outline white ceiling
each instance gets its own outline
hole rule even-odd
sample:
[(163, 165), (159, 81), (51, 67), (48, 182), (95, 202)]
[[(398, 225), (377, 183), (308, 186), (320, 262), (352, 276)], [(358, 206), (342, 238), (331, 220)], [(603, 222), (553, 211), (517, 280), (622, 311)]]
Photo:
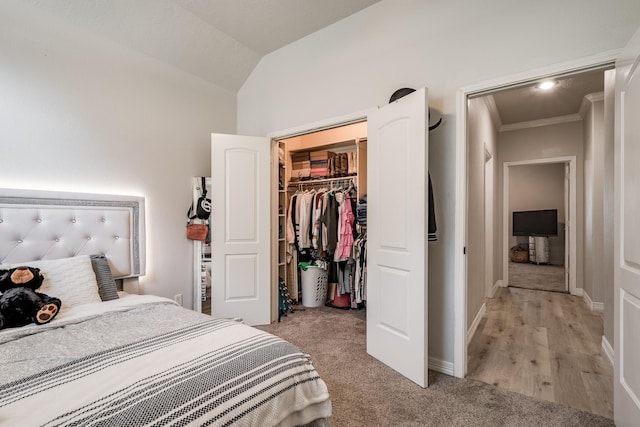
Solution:
[(91, 0), (23, 0), (73, 24), (188, 72), (235, 93), (242, 85), (264, 55), (334, 23), (379, 1), (375, 0)]
[[(22, 0), (72, 24), (190, 73), (234, 93), (238, 91), (263, 56), (376, 3), (381, 0), (90, 0)], [(564, 117), (578, 114), (585, 95), (603, 90), (603, 71), (595, 71), (557, 79), (559, 83), (554, 90), (545, 93), (535, 88), (533, 84), (492, 93), (490, 97), (494, 107), (492, 113), (498, 127), (510, 126), (557, 117)]]
[(497, 125), (504, 130), (530, 126), (535, 124), (553, 119), (557, 121), (569, 121), (576, 120), (581, 113), (581, 107), (586, 95), (601, 93), (604, 89), (604, 70), (595, 70), (553, 79), (557, 84), (550, 90), (544, 91), (537, 88), (537, 82), (514, 88), (505, 89), (488, 95), (493, 98), (489, 102), (494, 104), (493, 118)]

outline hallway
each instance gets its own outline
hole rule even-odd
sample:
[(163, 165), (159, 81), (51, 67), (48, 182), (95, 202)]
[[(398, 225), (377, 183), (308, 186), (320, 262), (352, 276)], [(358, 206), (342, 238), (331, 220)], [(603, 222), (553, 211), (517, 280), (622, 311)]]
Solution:
[(573, 407), (611, 418), (613, 417), (613, 392), (612, 388), (613, 368), (601, 351), (601, 342), (603, 331), (603, 316), (601, 312), (593, 312), (588, 309), (582, 298), (566, 294), (516, 288), (499, 288), (494, 298), (486, 300), (487, 311), (468, 347), (468, 377), (520, 393)]

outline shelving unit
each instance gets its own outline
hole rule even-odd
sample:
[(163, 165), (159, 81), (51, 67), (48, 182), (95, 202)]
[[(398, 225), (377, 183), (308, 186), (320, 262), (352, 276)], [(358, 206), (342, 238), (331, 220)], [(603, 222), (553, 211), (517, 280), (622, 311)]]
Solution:
[[(211, 264), (211, 247), (209, 242), (193, 241), (194, 251), (194, 264), (193, 268), (194, 274), (194, 287), (193, 291), (194, 299), (194, 310), (206, 314), (211, 315), (212, 311), (211, 304)], [(201, 188), (201, 177), (193, 177), (193, 201), (196, 202), (202, 193)], [(205, 183), (209, 194), (211, 189), (211, 177), (205, 177)]]
[[(287, 200), (285, 176), (285, 165), (279, 162), (278, 167), (278, 280), (283, 279), (286, 281), (286, 221)], [(278, 142), (278, 148), (284, 150), (284, 145), (282, 142)]]
[(273, 188), (271, 201), (273, 214), (271, 224), (272, 233), (271, 252), (272, 269), (271, 270), (271, 300), (273, 301), (271, 309), (271, 317), (272, 321), (278, 318), (278, 289), (280, 277), (286, 281), (286, 222), (287, 196), (285, 178), (285, 165), (280, 162), (281, 157), (283, 160), (284, 146), (283, 142), (275, 141), (272, 147), (272, 178)]

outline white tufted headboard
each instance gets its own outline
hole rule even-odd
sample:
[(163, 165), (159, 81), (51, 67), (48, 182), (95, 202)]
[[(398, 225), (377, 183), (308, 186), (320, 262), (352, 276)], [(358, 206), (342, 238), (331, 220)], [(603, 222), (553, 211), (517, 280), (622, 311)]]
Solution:
[(70, 257), (79, 255), (104, 254), (108, 260), (115, 279), (137, 277), (145, 274), (145, 255), (144, 198), (140, 197), (8, 189), (0, 189), (0, 263), (18, 263), (46, 259), (54, 259)]

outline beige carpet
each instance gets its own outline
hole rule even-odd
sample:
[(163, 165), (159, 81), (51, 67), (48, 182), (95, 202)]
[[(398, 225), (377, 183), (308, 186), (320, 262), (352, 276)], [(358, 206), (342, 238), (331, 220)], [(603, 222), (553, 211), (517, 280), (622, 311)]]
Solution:
[(564, 276), (565, 270), (564, 266), (540, 264), (509, 262), (509, 269), (508, 274), (509, 286), (521, 288), (559, 292), (567, 292), (565, 284), (565, 278)]
[(279, 322), (259, 328), (285, 338), (310, 354), (316, 368), (328, 386), (333, 405), (332, 427), (374, 426), (597, 426), (614, 426), (613, 421), (590, 413), (507, 391), (478, 381), (456, 378), (430, 371), (429, 381), (430, 385), (426, 390), (421, 388), (367, 354), (365, 341), (366, 327), (366, 314), (362, 311), (346, 311), (324, 307), (292, 313)]

